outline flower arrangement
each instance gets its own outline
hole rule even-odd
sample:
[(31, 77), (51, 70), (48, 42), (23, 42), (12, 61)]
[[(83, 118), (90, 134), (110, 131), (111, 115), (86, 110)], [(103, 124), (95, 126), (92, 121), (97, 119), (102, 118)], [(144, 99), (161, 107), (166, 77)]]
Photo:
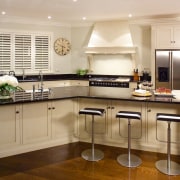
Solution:
[(10, 96), (10, 94), (18, 90), (19, 90), (23, 89), (18, 86), (18, 81), (16, 77), (8, 75), (2, 75), (4, 76), (0, 76), (0, 95), (3, 96)]

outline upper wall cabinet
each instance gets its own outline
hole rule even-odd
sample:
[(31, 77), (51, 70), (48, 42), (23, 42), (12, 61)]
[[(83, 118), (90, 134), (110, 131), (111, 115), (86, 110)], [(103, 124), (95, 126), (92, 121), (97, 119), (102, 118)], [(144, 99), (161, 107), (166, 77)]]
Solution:
[(155, 48), (158, 49), (163, 49), (174, 48), (172, 49), (180, 48), (180, 25), (157, 25), (159, 26), (154, 26), (153, 29), (155, 33)]

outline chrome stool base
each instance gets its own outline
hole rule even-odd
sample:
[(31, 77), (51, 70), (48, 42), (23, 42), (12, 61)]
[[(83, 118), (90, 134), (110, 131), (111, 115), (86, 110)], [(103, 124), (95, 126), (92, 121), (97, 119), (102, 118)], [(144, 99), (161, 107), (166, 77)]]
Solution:
[(104, 153), (101, 151), (97, 149), (94, 149), (94, 155), (92, 149), (86, 149), (88, 150), (84, 150), (81, 154), (82, 158), (88, 161), (98, 161), (104, 158)]
[(118, 163), (122, 165), (122, 166), (129, 167), (135, 167), (139, 166), (142, 162), (142, 160), (138, 157), (135, 155), (131, 154), (130, 159), (129, 161), (128, 156), (128, 154), (121, 154), (123, 155), (119, 155), (117, 158)]
[(171, 166), (169, 170), (168, 168), (168, 164), (167, 160), (159, 160), (161, 161), (157, 161), (155, 164), (156, 168), (161, 172), (167, 175), (180, 175), (180, 165), (178, 163), (171, 161), (170, 162), (170, 166)]

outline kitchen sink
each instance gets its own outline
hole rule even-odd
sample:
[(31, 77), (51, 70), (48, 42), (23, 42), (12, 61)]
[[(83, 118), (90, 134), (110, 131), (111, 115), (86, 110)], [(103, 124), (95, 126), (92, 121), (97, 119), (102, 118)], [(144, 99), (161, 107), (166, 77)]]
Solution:
[(33, 90), (31, 90), (19, 91), (14, 93), (14, 97), (15, 101), (20, 101), (37, 100), (44, 99), (48, 99), (49, 95), (49, 89), (43, 89), (43, 91), (39, 90), (35, 90), (33, 94)]

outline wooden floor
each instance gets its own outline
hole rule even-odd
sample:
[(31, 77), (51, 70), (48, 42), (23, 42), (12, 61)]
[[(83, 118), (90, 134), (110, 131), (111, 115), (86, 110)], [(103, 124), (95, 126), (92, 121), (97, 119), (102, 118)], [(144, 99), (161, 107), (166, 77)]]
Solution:
[[(127, 152), (127, 149), (98, 145), (96, 145), (96, 148), (103, 150), (105, 154), (105, 158), (98, 162), (90, 162), (85, 160), (80, 157), (81, 152), (88, 147), (91, 147), (91, 145), (86, 143), (73, 143), (71, 144), (65, 145), (46, 149), (23, 154), (4, 158), (0, 158), (0, 180), (65, 180), (128, 180), (180, 180), (180, 176), (171, 176), (165, 175), (159, 172), (155, 167), (155, 162), (160, 159), (166, 159), (166, 155), (141, 151), (134, 151), (132, 152), (142, 158), (142, 163), (140, 167), (134, 168), (129, 168), (123, 167), (117, 163), (116, 159), (119, 154)], [(180, 156), (173, 156), (172, 159), (180, 164)]]

